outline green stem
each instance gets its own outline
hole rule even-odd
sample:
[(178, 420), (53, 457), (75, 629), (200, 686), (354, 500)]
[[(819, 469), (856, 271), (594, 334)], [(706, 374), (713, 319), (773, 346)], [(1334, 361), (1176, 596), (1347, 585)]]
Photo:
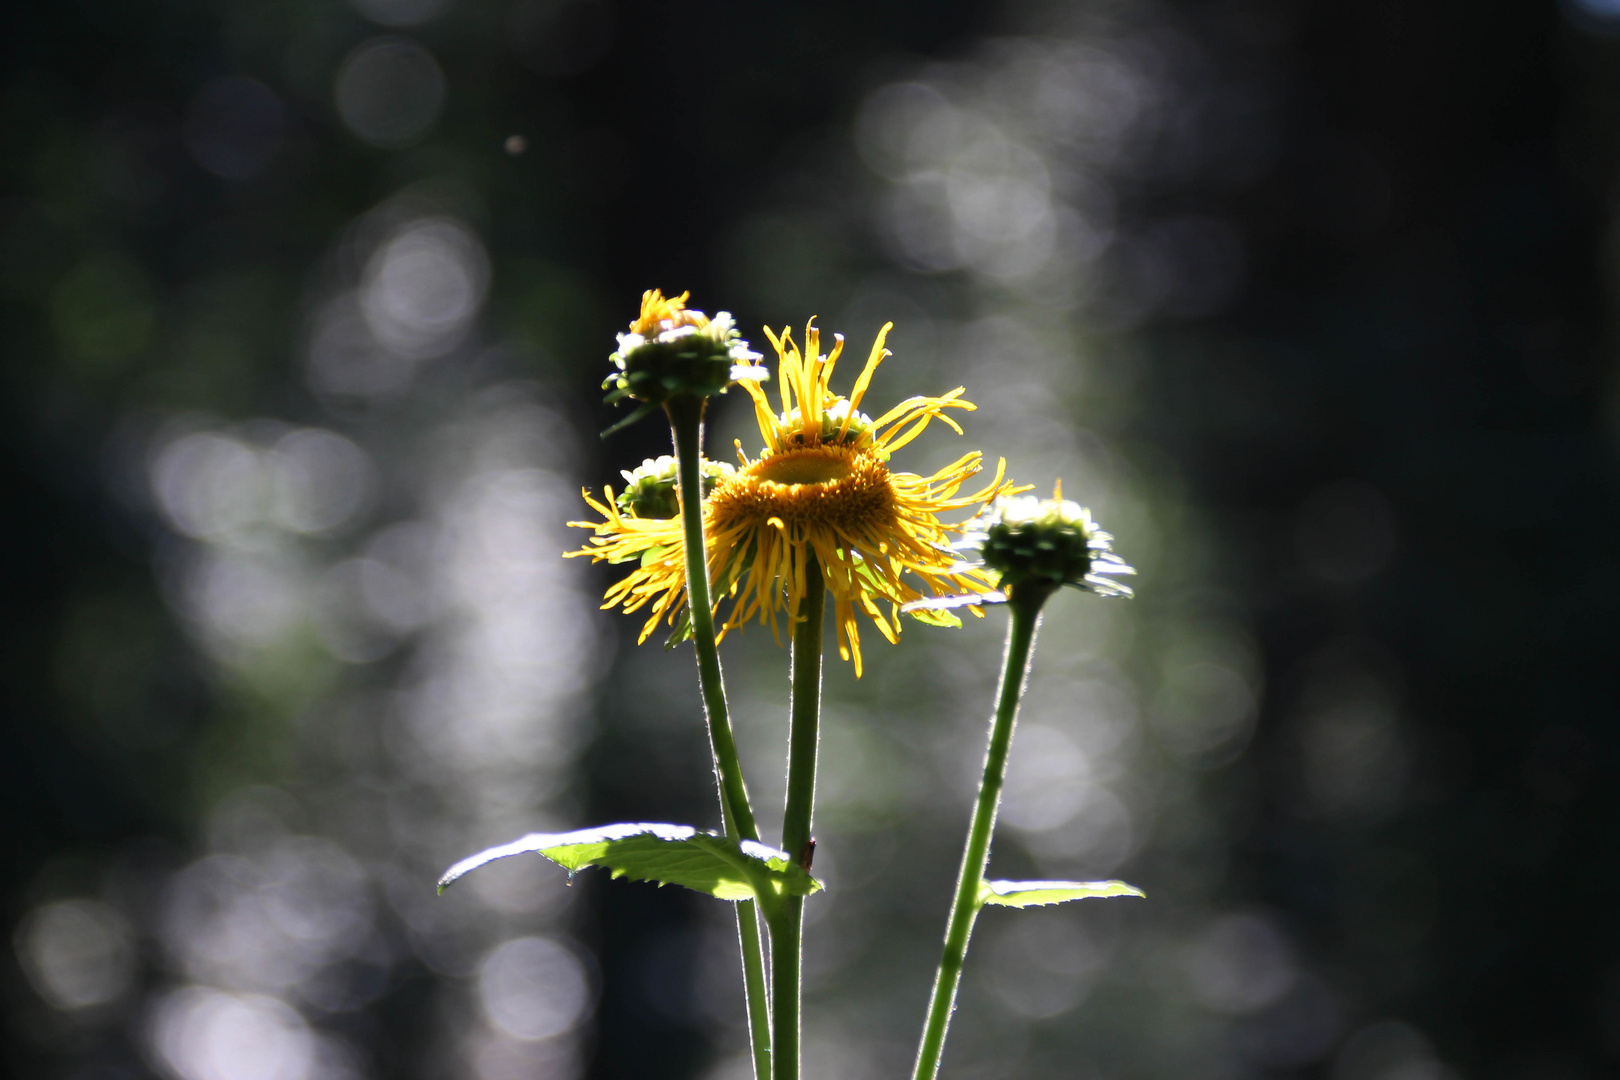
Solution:
[(980, 898), (1019, 703), (1027, 677), (1042, 605), (1051, 590), (1035, 593), (1026, 585), (1023, 595), (1014, 595), (1009, 604), (1011, 614), (998, 698), (978, 796), (972, 817), (944, 943), (912, 1080), (934, 1080), (937, 1074), (972, 929), (980, 906)]
[(806, 589), (794, 625), (791, 656), (792, 676), (787, 787), (782, 832), (782, 848), (792, 856), (802, 859), (811, 836), (819, 735), (825, 593), (824, 579), (816, 557), (806, 549)]
[(745, 981), (745, 997), (755, 1075), (755, 1080), (772, 1080), (772, 1043), (770, 1023), (768, 990), (765, 972), (760, 927), (756, 902), (746, 900), (737, 902), (737, 918)]
[(701, 460), (704, 399), (681, 395), (666, 403), (676, 448), (686, 570), (687, 600), (716, 775), (728, 834), (756, 841), (760, 838), (746, 789), (729, 716), (716, 642), (708, 577), (702, 515)]
[[(750, 804), (731, 725), (717, 649), (709, 586), (702, 510), (701, 453), (705, 399), (681, 395), (666, 402), (678, 463), (678, 480), (682, 517), (688, 606), (725, 832), (730, 837), (759, 841), (759, 832)], [(756, 1080), (772, 1080), (772, 1043), (767, 1003), (767, 988), (756, 903), (742, 900), (736, 906), (745, 981), (745, 992)]]
[[(787, 791), (784, 812), (782, 847), (791, 856), (807, 863), (810, 849), (818, 749), (825, 590), (824, 578), (815, 557), (807, 551), (806, 590), (794, 624), (791, 661), (792, 673)], [(772, 947), (773, 1030), (775, 1037), (775, 1080), (798, 1080), (800, 1065), (802, 938), (804, 896), (789, 896), (767, 909)]]

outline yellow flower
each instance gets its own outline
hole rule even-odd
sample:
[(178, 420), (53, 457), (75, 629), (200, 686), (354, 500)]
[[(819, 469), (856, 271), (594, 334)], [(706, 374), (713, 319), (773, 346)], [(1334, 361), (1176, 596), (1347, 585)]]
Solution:
[[(742, 468), (717, 478), (704, 503), (708, 569), (716, 596), (733, 598), (721, 633), (754, 620), (769, 624), (780, 641), (778, 615), (797, 613), (813, 555), (833, 600), (840, 655), (862, 669), (856, 611), (864, 612), (889, 642), (897, 641), (900, 605), (922, 597), (988, 589), (995, 584), (982, 570), (965, 566), (951, 547), (951, 534), (961, 531), (939, 517), (1023, 490), (1006, 480), (1002, 461), (989, 484), (971, 495), (957, 494), (964, 483), (981, 470), (982, 454), (972, 451), (928, 477), (891, 470), (888, 459), (937, 419), (961, 433), (947, 409), (973, 410), (960, 387), (941, 397), (911, 397), (875, 419), (858, 411), (877, 366), (889, 354), (883, 344), (892, 324), (884, 326), (848, 399), (831, 392), (830, 381), (844, 344), (839, 335), (829, 356), (821, 356), (819, 331), (812, 324), (806, 328), (806, 349), (802, 354), (786, 328), (780, 337), (765, 330), (777, 352), (781, 413), (775, 412), (757, 378), (738, 382), (751, 395), (765, 448), (751, 462), (738, 444)], [(608, 590), (603, 608), (621, 606), (628, 613), (653, 605), (640, 637), (643, 642), (664, 617), (674, 624), (685, 602), (682, 529), (678, 518), (644, 518), (620, 510), (609, 487), (605, 499), (585, 498), (603, 520), (570, 524), (594, 530), (589, 547), (567, 554), (618, 563), (639, 560), (639, 566)], [(941, 612), (923, 612), (926, 621), (955, 621)]]

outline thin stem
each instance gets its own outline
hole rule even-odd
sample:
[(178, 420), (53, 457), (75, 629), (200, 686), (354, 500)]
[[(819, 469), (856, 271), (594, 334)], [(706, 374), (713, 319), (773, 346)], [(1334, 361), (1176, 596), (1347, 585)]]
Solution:
[(745, 900), (737, 902), (737, 918), (745, 981), (745, 997), (755, 1075), (755, 1080), (772, 1080), (772, 1044), (769, 1009), (769, 1001), (757, 907), (754, 901)]
[[(782, 848), (803, 864), (809, 861), (818, 749), (825, 590), (825, 582), (815, 557), (807, 551), (806, 590), (794, 624), (791, 661), (792, 675), (787, 789), (784, 813)], [(788, 896), (767, 910), (772, 946), (773, 1029), (775, 1037), (775, 1080), (798, 1080), (800, 1062), (802, 936), (804, 896)]]
[[(678, 487), (682, 513), (688, 606), (725, 832), (730, 837), (758, 841), (759, 833), (749, 800), (730, 721), (715, 637), (707, 567), (707, 548), (703, 529), (701, 471), (704, 399), (682, 395), (666, 403), (678, 462)], [(756, 904), (752, 900), (737, 903), (739, 941), (745, 977), (745, 992), (756, 1080), (772, 1080), (772, 1046), (766, 980)]]
[(701, 452), (704, 399), (682, 396), (666, 402), (676, 448), (686, 570), (687, 600), (715, 768), (728, 835), (758, 841), (759, 835), (745, 785), (731, 725), (716, 644), (706, 560), (706, 545), (702, 523)]
[(791, 656), (792, 676), (787, 786), (782, 832), (782, 849), (802, 860), (811, 835), (817, 765), (822, 667), (825, 590), (824, 579), (815, 555), (806, 550), (806, 588), (794, 625)]
[(968, 834), (942, 952), (912, 1080), (932, 1080), (936, 1077), (973, 925), (980, 906), (980, 893), (988, 859), (1019, 702), (1026, 682), (1042, 605), (1050, 590), (1032, 596), (1026, 587), (1025, 595), (1013, 597), (1009, 605), (1011, 614), (999, 692), (980, 787)]

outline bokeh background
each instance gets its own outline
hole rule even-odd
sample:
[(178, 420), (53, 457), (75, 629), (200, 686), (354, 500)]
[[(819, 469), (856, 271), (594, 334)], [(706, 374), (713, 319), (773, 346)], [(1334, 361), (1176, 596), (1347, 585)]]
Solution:
[[(971, 447), (1089, 504), (1140, 572), (1133, 602), (1061, 596), (1044, 626), (992, 870), (1000, 876), (1127, 877), (1152, 897), (982, 918), (945, 1067), (951, 1078), (1573, 1080), (1620, 1075), (1620, 816), (1614, 773), (1620, 602), (1610, 219), (1620, 138), (1620, 6), (1609, 0), (1469, 4), (1432, 0), (674, 2), (646, 0), (55, 0), (0, 15), (1, 664), (0, 999), (11, 1075), (69, 1080), (744, 1078), (735, 935), (725, 904), (513, 859), (436, 898), (432, 881), (456, 857), (526, 832), (621, 820), (718, 821), (690, 656), (634, 642), (639, 621), (595, 610), (611, 571), (564, 560), (580, 495), (669, 446), (653, 421), (601, 442), (604, 359), (644, 288), (692, 289), (697, 307), (733, 310), (749, 335), (816, 316), (862, 356), (883, 321), (897, 323), (871, 401), (968, 386), (967, 438), (932, 432), (898, 463), (924, 473)], [(925, 1000), (979, 758), (1003, 623), (996, 612), (958, 632), (912, 625), (897, 648), (870, 643), (865, 679), (830, 661), (816, 869), (829, 881), (808, 928), (807, 1076), (835, 1080), (905, 1076)], [(787, 656), (754, 630), (723, 646), (757, 807), (779, 820)], [(713, 413), (712, 448), (755, 443), (746, 406), (728, 398)]]

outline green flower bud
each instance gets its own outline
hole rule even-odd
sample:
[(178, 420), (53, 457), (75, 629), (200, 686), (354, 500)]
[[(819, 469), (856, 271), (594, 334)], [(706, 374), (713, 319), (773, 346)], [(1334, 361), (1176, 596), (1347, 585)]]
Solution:
[(628, 332), (618, 335), (618, 349), (609, 357), (616, 369), (603, 383), (609, 404), (631, 397), (645, 404), (636, 417), (678, 395), (706, 397), (724, 392), (736, 378), (767, 378), (767, 372), (753, 363), (760, 358), (740, 336), (729, 313), (720, 311), (712, 320), (703, 312), (685, 308), (686, 295), (665, 299), (657, 289), (644, 294), (640, 317), (631, 324)]
[[(654, 459), (648, 459), (633, 471), (621, 470), (628, 486), (614, 498), (620, 513), (643, 519), (672, 519), (678, 515), (678, 461), (674, 456), (664, 455)], [(719, 478), (733, 474), (735, 468), (723, 462), (703, 460), (701, 464), (703, 497), (709, 495)]]
[(1111, 551), (1112, 536), (1094, 526), (1088, 508), (1061, 498), (1060, 489), (1054, 498), (1044, 500), (1031, 496), (998, 497), (968, 528), (967, 543), (978, 548), (984, 567), (1000, 574), (1000, 589), (1014, 596), (1021, 585), (1040, 583), (1048, 590), (1067, 585), (1107, 596), (1131, 596), (1131, 590), (1107, 576), (1136, 572)]

